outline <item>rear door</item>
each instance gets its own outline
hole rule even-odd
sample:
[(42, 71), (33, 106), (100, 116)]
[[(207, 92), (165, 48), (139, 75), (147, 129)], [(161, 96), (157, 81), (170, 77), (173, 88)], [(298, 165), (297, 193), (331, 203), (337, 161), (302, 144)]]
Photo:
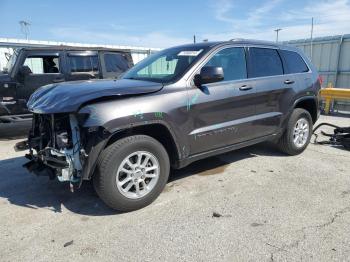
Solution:
[(134, 65), (133, 64), (132, 58), (130, 53), (124, 52), (119, 52), (101, 51), (100, 53), (100, 57), (102, 72), (102, 77), (105, 78), (114, 79), (118, 78), (125, 72)]
[(248, 75), (250, 79), (254, 80), (256, 92), (256, 118), (253, 124), (257, 137), (260, 137), (273, 134), (279, 131), (284, 114), (288, 106), (288, 102), (293, 95), (297, 82), (293, 75), (286, 77), (284, 74), (283, 64), (278, 50), (273, 48), (257, 47), (249, 47), (249, 51)]
[[(62, 66), (61, 52), (57, 51), (26, 51), (24, 57), (23, 55), (16, 77), (20, 83), (17, 88), (17, 98), (27, 101), (31, 94), (37, 89), (42, 86), (53, 83), (65, 81), (65, 77), (61, 70)], [(23, 66), (27, 66), (30, 70), (28, 75), (21, 76), (19, 72), (19, 68)]]
[(67, 72), (67, 81), (84, 80), (88, 80), (98, 78), (102, 78), (101, 68), (98, 57), (98, 51), (69, 51), (66, 56)]

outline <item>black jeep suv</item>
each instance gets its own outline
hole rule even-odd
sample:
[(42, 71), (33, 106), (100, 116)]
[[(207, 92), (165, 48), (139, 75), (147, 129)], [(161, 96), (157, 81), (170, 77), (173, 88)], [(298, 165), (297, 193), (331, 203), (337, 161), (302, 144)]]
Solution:
[(297, 49), (268, 42), (237, 40), (223, 42), (210, 42), (173, 47), (159, 52), (142, 61), (127, 72), (121, 80), (100, 80), (60, 83), (44, 86), (33, 94), (28, 103), (29, 110), (34, 113), (29, 139), (16, 145), (16, 149), (29, 149), (27, 168), (38, 175), (46, 175), (70, 182), (71, 188), (85, 180), (93, 179), (96, 191), (105, 203), (116, 210), (129, 211), (141, 208), (151, 203), (160, 194), (168, 180), (170, 167), (181, 168), (194, 161), (268, 140), (275, 141), (285, 153), (292, 155), (300, 154), (308, 145), (313, 125), (318, 117), (320, 81), (315, 68), (305, 56)]
[(35, 47), (15, 49), (13, 54), (10, 58), (6, 69), (0, 73), (0, 137), (3, 130), (7, 128), (11, 128), (11, 123), (20, 123), (25, 125), (27, 121), (30, 127), (31, 115), (28, 111), (26, 104), (31, 94), (35, 92), (40, 87), (48, 84), (78, 80), (103, 79), (114, 79), (118, 77), (123, 73), (133, 66), (131, 54), (130, 50), (125, 50), (101, 48), (88, 48), (64, 46), (52, 46), (48, 47)]

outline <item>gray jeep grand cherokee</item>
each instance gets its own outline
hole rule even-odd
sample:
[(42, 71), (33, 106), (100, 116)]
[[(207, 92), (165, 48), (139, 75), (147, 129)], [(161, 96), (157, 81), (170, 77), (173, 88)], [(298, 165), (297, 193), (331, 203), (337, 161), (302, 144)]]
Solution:
[(25, 166), (29, 171), (63, 181), (69, 181), (72, 189), (83, 181), (92, 179), (97, 193), (106, 204), (119, 211), (130, 211), (144, 207), (156, 199), (166, 185), (171, 167), (180, 169), (194, 161), (268, 140), (275, 141), (286, 154), (295, 155), (301, 153), (308, 145), (313, 125), (318, 117), (320, 81), (315, 68), (305, 56), (297, 49), (268, 42), (238, 40), (184, 45), (163, 50), (149, 57), (132, 68), (119, 80), (100, 80), (69, 82), (44, 86), (33, 94), (28, 103), (29, 110), (35, 114), (28, 140), (15, 145), (17, 150), (29, 149), (29, 161)]

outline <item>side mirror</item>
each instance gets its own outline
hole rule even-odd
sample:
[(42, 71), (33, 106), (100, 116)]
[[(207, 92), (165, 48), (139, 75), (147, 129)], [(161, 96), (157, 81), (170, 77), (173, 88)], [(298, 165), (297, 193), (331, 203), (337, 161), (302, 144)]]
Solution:
[(202, 86), (200, 85), (205, 84), (212, 83), (222, 81), (224, 78), (224, 74), (223, 69), (222, 67), (206, 66), (201, 69), (200, 74), (195, 75), (194, 80), (196, 86)]
[(18, 72), (21, 77), (24, 77), (32, 73), (31, 69), (28, 67), (28, 66), (24, 65), (20, 67), (18, 71)]

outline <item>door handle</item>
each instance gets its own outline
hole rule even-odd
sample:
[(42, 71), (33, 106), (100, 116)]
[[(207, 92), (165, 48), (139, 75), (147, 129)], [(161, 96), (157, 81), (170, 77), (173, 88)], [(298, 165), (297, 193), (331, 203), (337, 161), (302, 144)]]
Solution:
[(286, 80), (285, 79), (284, 84), (292, 84), (296, 81), (290, 80)]
[(241, 91), (247, 91), (252, 89), (254, 87), (247, 85), (243, 85), (238, 89)]
[(63, 82), (66, 80), (63, 78), (58, 78), (51, 80), (55, 83)]

